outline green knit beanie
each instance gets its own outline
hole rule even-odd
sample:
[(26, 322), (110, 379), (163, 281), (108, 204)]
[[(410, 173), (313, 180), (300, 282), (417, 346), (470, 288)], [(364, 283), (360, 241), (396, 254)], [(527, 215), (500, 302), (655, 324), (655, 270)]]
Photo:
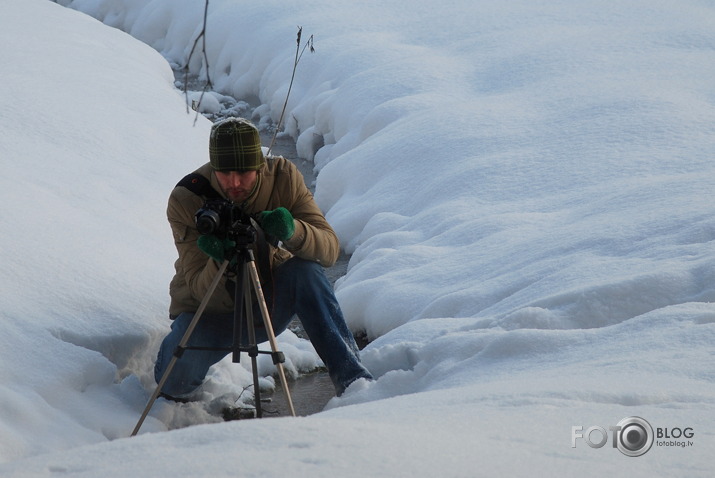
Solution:
[(256, 127), (246, 119), (240, 118), (228, 118), (215, 123), (212, 127), (209, 144), (210, 163), (216, 171), (232, 171), (257, 170), (261, 168), (265, 162), (261, 148), (261, 143), (259, 133)]

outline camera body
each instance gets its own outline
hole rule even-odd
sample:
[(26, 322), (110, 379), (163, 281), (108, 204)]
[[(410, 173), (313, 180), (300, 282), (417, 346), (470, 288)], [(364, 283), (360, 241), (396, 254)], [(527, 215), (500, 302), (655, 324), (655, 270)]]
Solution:
[(202, 207), (195, 213), (195, 222), (198, 232), (203, 235), (213, 235), (222, 239), (228, 238), (239, 243), (252, 243), (255, 238), (255, 230), (252, 225), (250, 216), (245, 213), (242, 209), (230, 201), (223, 199), (211, 199), (206, 201)]

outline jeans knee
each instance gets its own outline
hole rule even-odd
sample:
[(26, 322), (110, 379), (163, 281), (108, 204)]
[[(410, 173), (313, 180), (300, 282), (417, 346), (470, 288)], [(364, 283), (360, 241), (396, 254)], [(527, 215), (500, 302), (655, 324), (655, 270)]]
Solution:
[(285, 273), (299, 275), (321, 273), (323, 269), (319, 263), (303, 259), (297, 257), (293, 257), (279, 266), (278, 270)]
[(316, 293), (321, 294), (328, 290), (332, 292), (332, 288), (321, 265), (313, 261), (309, 261), (294, 257), (280, 266), (276, 271), (274, 275), (275, 279), (275, 294), (283, 295), (287, 293), (295, 300), (296, 298), (314, 295)]

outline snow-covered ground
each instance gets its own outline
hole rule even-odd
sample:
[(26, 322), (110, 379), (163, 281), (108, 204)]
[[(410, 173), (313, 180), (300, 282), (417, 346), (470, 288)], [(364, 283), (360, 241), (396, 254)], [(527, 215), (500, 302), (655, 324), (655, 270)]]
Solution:
[[(377, 381), (358, 384), (313, 416), (220, 423), (200, 405), (156, 404), (137, 438), (128, 438), (153, 388), (152, 367), (157, 344), (169, 328), (167, 287), (176, 257), (164, 213), (168, 192), (182, 176), (207, 160), (208, 120), (188, 113), (169, 66), (184, 62), (202, 23), (204, 2), (197, 0), (5, 0), (0, 7), (0, 83), (3, 87), (0, 126), (2, 222), (0, 249), (3, 331), (0, 338), (0, 476), (6, 476), (562, 476), (712, 476), (715, 417), (715, 220), (711, 198), (715, 175), (715, 5), (707, 0), (551, 1), (358, 2), (210, 1), (206, 40), (210, 76), (218, 93), (262, 101), (257, 123), (277, 120), (289, 85), (298, 24), (317, 50), (303, 55), (289, 102), (286, 129), (317, 171), (316, 197), (352, 257), (348, 273), (335, 286), (350, 326), (374, 339), (362, 354)], [(247, 367), (223, 362), (212, 370), (204, 401), (218, 405), (234, 398), (251, 382)], [(653, 448), (637, 458), (613, 448), (611, 427), (630, 417), (643, 417), (652, 427)], [(293, 375), (320, 364), (309, 343), (288, 332), (278, 338)], [(199, 54), (190, 64), (192, 72), (205, 75)], [(220, 95), (211, 94), (204, 106), (217, 105)], [(131, 34), (110, 28), (73, 7)]]

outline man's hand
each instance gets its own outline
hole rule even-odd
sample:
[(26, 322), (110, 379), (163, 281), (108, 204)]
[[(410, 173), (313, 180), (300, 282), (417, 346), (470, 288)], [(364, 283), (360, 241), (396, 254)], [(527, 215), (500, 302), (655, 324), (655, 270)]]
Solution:
[(286, 241), (292, 237), (295, 231), (295, 224), (292, 214), (285, 207), (280, 207), (271, 211), (264, 211), (260, 213), (260, 222), (263, 229), (266, 233), (274, 236), (282, 241)]
[(236, 247), (236, 243), (228, 239), (220, 239), (213, 235), (208, 234), (206, 235), (201, 235), (196, 242), (200, 250), (219, 263), (223, 263), (228, 251), (229, 251)]

